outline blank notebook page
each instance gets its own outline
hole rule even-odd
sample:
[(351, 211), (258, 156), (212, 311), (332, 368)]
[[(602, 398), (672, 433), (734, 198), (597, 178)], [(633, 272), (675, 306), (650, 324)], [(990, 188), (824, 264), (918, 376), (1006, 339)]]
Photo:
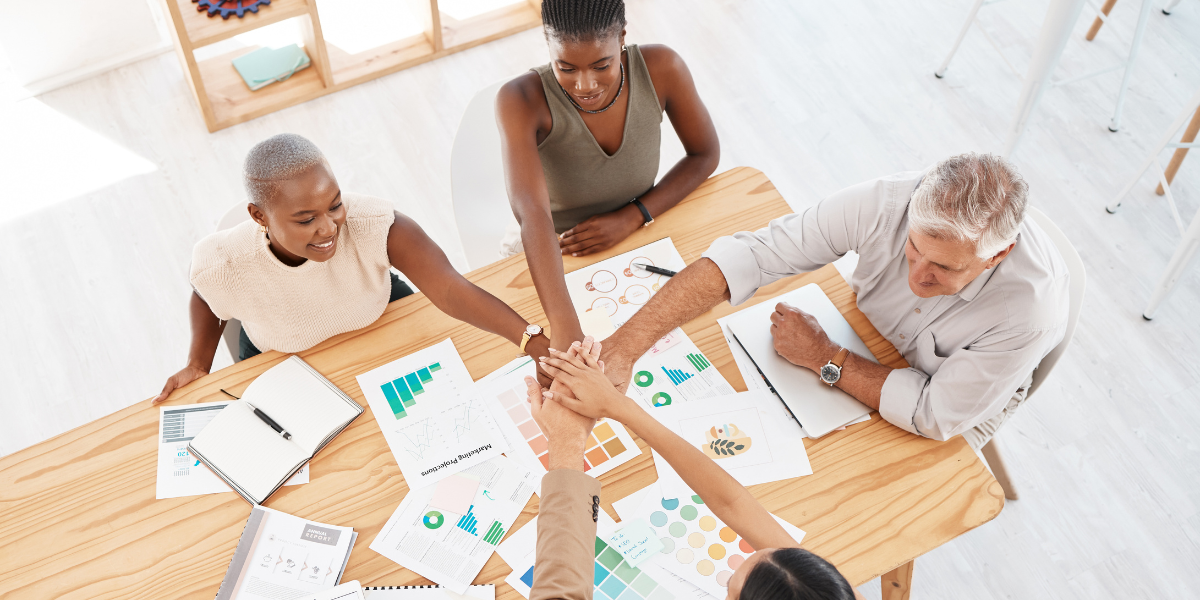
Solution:
[(257, 407), (292, 435), (291, 441), (304, 450), (309, 456), (314, 455), (324, 440), (359, 414), (359, 410), (346, 401), (339, 391), (295, 357), (291, 358), (265, 372), (255, 379), (243, 394), (242, 399)]
[(192, 441), (191, 445), (211, 463), (221, 469), (229, 479), (235, 482), (259, 501), (263, 500), (295, 467), (308, 459), (310, 454), (297, 445), (283, 438), (257, 417), (245, 403), (233, 402), (220, 412)]

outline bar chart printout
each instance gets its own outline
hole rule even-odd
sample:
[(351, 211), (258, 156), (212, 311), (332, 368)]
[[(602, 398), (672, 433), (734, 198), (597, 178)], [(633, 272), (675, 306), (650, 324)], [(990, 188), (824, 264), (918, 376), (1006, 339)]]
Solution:
[(463, 593), (474, 579), (520, 513), (540, 482), (533, 472), (504, 456), (498, 456), (462, 472), (479, 478), (480, 484), (465, 514), (453, 513), (430, 504), (437, 486), (411, 490), (369, 547), (387, 558), (457, 593)]
[(381, 389), (393, 414), (397, 419), (404, 418), (407, 414), (406, 407), (412, 407), (416, 402), (416, 397), (424, 393), (424, 386), (430, 383), (433, 379), (433, 374), (441, 370), (441, 363), (434, 363), (426, 367), (404, 375), (392, 381), (382, 384)]

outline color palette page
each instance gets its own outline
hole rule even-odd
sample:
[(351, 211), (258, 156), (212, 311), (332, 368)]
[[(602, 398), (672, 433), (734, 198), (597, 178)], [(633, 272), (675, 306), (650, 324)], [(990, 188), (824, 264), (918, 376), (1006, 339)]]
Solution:
[(632, 380), (625, 395), (641, 402), (649, 408), (675, 405), (692, 401), (734, 394), (734, 390), (707, 358), (680, 328), (676, 328), (661, 339), (635, 362), (632, 372)]
[[(602, 510), (597, 523), (597, 535), (594, 539), (595, 548), (593, 600), (686, 600), (694, 596), (683, 593), (665, 578), (654, 574), (652, 570), (632, 567), (606, 540), (618, 527)], [(514, 571), (504, 580), (524, 597), (529, 599), (534, 579), (534, 574), (537, 522), (536, 517), (503, 543), (498, 552)]]
[[(658, 408), (652, 413), (663, 424), (674, 431), (728, 472), (744, 486), (754, 485), (809, 475), (813, 473), (804, 444), (805, 433), (796, 421), (790, 417), (781, 401), (770, 392), (754, 391)], [(655, 464), (663, 496), (690, 496), (691, 491), (671, 466), (660, 456), (655, 454)]]
[(371, 549), (405, 567), (459, 594), (464, 593), (513, 524), (538, 486), (538, 480), (532, 472), (504, 456), (499, 456), (465, 470), (461, 473), (478, 480), (479, 484), (465, 513), (454, 513), (431, 505), (437, 485), (410, 491), (371, 544)]
[[(656, 564), (718, 598), (724, 598), (727, 594), (728, 582), (733, 573), (755, 549), (728, 526), (714, 516), (697, 494), (666, 498), (656, 486), (645, 498), (636, 516), (645, 519), (660, 537), (663, 547), (662, 556), (655, 560)], [(802, 530), (773, 515), (776, 520), (799, 544), (805, 535)]]
[(410, 489), (426, 487), (451, 474), (499, 455), (506, 450), (504, 439), (483, 400), (478, 396), (472, 378), (451, 340), (446, 340), (355, 377)]
[(686, 264), (669, 237), (566, 274), (565, 279), (570, 297), (577, 313), (582, 314), (588, 311), (600, 311), (608, 316), (614, 329), (620, 327), (670, 279), (666, 276), (652, 273), (636, 266), (640, 264), (649, 265), (676, 271), (682, 270)]
[[(532, 358), (521, 357), (479, 381), (480, 392), (506, 440), (509, 449), (507, 455), (536, 472), (539, 478), (549, 470), (548, 440), (532, 417), (527, 397), (527, 387), (523, 377), (536, 375), (536, 367)], [(585, 472), (596, 477), (640, 455), (641, 451), (623, 425), (615, 421), (606, 419), (596, 423), (585, 449)]]

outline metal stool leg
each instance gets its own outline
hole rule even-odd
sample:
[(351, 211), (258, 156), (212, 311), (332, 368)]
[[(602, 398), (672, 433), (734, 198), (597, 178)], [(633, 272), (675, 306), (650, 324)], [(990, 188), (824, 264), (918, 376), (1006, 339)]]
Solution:
[(1175, 133), (1182, 127), (1189, 117), (1200, 105), (1200, 89), (1192, 97), (1184, 110), (1179, 114), (1150, 154), (1133, 176), (1125, 187), (1119, 192), (1111, 203), (1105, 209), (1110, 213), (1114, 213), (1121, 203), (1122, 199), (1126, 196), (1142, 175), (1157, 159), (1158, 153), (1170, 143)]
[(1156, 285), (1152, 296), (1143, 314), (1144, 318), (1148, 320), (1152, 319), (1159, 306), (1170, 294), (1192, 260), (1200, 249), (1200, 211), (1193, 218), (1182, 240), (1170, 260), (1166, 270)]
[[(1167, 185), (1170, 185), (1182, 162), (1188, 152), (1189, 148), (1177, 148), (1173, 154), (1168, 166), (1165, 171), (1165, 177)], [(1185, 144), (1192, 143), (1200, 132), (1200, 107), (1198, 107), (1196, 112), (1184, 133), (1181, 142)], [(1157, 195), (1164, 195), (1165, 189), (1161, 183), (1156, 190)]]
[(1170, 15), (1174, 7), (1179, 4), (1180, 0), (1170, 0), (1162, 9), (1162, 13), (1165, 15)]
[(1152, 6), (1152, 0), (1143, 0), (1143, 4), (1141, 9), (1133, 38), (1131, 43), (1130, 52), (1126, 62), (1125, 69), (1114, 112), (1109, 128), (1111, 132), (1119, 131), (1121, 118), (1125, 97), (1134, 69)]

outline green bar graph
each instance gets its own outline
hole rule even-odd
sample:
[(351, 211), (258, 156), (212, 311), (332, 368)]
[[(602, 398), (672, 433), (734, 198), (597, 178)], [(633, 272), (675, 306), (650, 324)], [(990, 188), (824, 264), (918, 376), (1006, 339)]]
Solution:
[(484, 536), (484, 541), (490, 544), (495, 545), (499, 542), (504, 535), (505, 531), (499, 521), (494, 521)]
[(693, 353), (685, 355), (692, 364), (699, 372), (712, 365), (708, 361), (702, 354)]
[(422, 384), (430, 382), (432, 379), (432, 377), (429, 370), (427, 368), (421, 369), (416, 372)]
[(413, 394), (412, 394), (404, 377), (400, 377), (392, 382), (402, 401), (405, 407), (410, 407), (415, 403)]
[(440, 370), (441, 368), (440, 363), (435, 363), (429, 366), (429, 370), (432, 372), (436, 372)]
[(390, 407), (397, 419), (402, 418), (407, 414), (403, 402), (390, 381), (382, 385), (381, 388)]
[(416, 373), (412, 373), (405, 375), (404, 379), (408, 382), (410, 388), (415, 396), (423, 393), (424, 389)]

